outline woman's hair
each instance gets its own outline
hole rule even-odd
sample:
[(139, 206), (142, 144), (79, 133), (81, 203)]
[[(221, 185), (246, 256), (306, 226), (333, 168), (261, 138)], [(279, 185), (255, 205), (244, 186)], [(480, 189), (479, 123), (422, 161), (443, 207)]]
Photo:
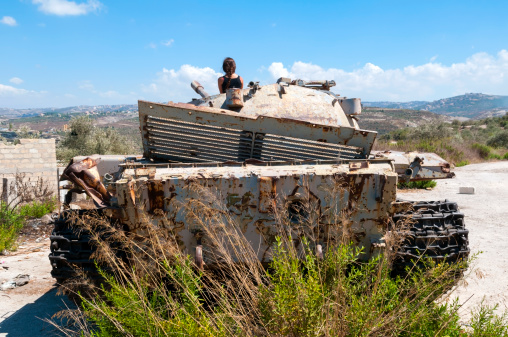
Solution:
[(236, 64), (233, 58), (228, 57), (224, 59), (222, 69), (223, 67), (223, 70), (229, 78), (230, 77), (235, 73), (236, 68)]

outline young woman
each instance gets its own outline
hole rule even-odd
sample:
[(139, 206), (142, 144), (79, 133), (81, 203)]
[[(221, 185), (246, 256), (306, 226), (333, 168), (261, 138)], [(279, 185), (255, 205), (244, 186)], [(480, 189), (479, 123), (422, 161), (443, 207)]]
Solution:
[(218, 78), (218, 85), (220, 93), (225, 93), (227, 89), (232, 88), (236, 88), (243, 89), (243, 80), (240, 76), (235, 73), (236, 69), (236, 63), (232, 58), (228, 57), (223, 60), (223, 71), (225, 72), (225, 76)]

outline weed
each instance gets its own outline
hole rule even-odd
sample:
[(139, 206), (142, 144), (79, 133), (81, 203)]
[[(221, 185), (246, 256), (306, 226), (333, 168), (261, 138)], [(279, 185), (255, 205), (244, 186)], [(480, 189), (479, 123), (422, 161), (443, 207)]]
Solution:
[(496, 315), (494, 312), (498, 306), (489, 306), (482, 304), (472, 312), (471, 328), (473, 329), (472, 337), (489, 336), (508, 336), (508, 313), (506, 312), (500, 316)]
[(504, 160), (508, 160), (508, 152), (504, 154), (503, 158)]

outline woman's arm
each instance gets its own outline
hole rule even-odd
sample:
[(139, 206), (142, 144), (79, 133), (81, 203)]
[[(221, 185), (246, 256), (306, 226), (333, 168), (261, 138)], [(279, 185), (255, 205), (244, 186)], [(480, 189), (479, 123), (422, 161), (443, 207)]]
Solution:
[(244, 84), (243, 79), (240, 75), (239, 77), (241, 82), (241, 89), (245, 88), (244, 87)]
[[(222, 89), (222, 85), (224, 81), (224, 77), (220, 77), (218, 80), (218, 85), (219, 91), (221, 94), (224, 93)], [(243, 87), (243, 82), (242, 85)]]

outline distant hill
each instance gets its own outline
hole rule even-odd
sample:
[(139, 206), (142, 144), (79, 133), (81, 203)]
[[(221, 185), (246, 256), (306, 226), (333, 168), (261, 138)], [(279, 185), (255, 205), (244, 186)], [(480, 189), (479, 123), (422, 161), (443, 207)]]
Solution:
[(127, 104), (120, 105), (101, 105), (91, 106), (85, 105), (61, 108), (44, 108), (22, 109), (4, 108), (0, 108), (0, 116), (8, 118), (17, 118), (32, 117), (37, 116), (41, 114), (53, 113), (66, 114), (79, 113), (83, 113), (90, 112), (88, 113), (115, 112), (128, 112), (137, 111), (137, 105)]
[(419, 107), (429, 103), (428, 101), (420, 101), (400, 102), (378, 101), (380, 102), (362, 102), (363, 107), (377, 107), (381, 108), (400, 109), (415, 109)]
[(431, 102), (420, 101), (402, 102), (365, 102), (362, 104), (366, 107), (393, 108), (400, 109), (408, 109), (423, 110), (453, 117), (463, 117), (475, 119), (479, 119), (488, 117), (504, 115), (508, 110), (508, 96), (489, 95), (478, 93), (467, 93), (463, 95), (442, 99)]
[(376, 131), (381, 135), (401, 128), (414, 127), (431, 122), (441, 122), (449, 119), (448, 117), (427, 111), (423, 111), (407, 109), (397, 109), (385, 108), (365, 107), (364, 107), (358, 121), (360, 128), (368, 130)]

